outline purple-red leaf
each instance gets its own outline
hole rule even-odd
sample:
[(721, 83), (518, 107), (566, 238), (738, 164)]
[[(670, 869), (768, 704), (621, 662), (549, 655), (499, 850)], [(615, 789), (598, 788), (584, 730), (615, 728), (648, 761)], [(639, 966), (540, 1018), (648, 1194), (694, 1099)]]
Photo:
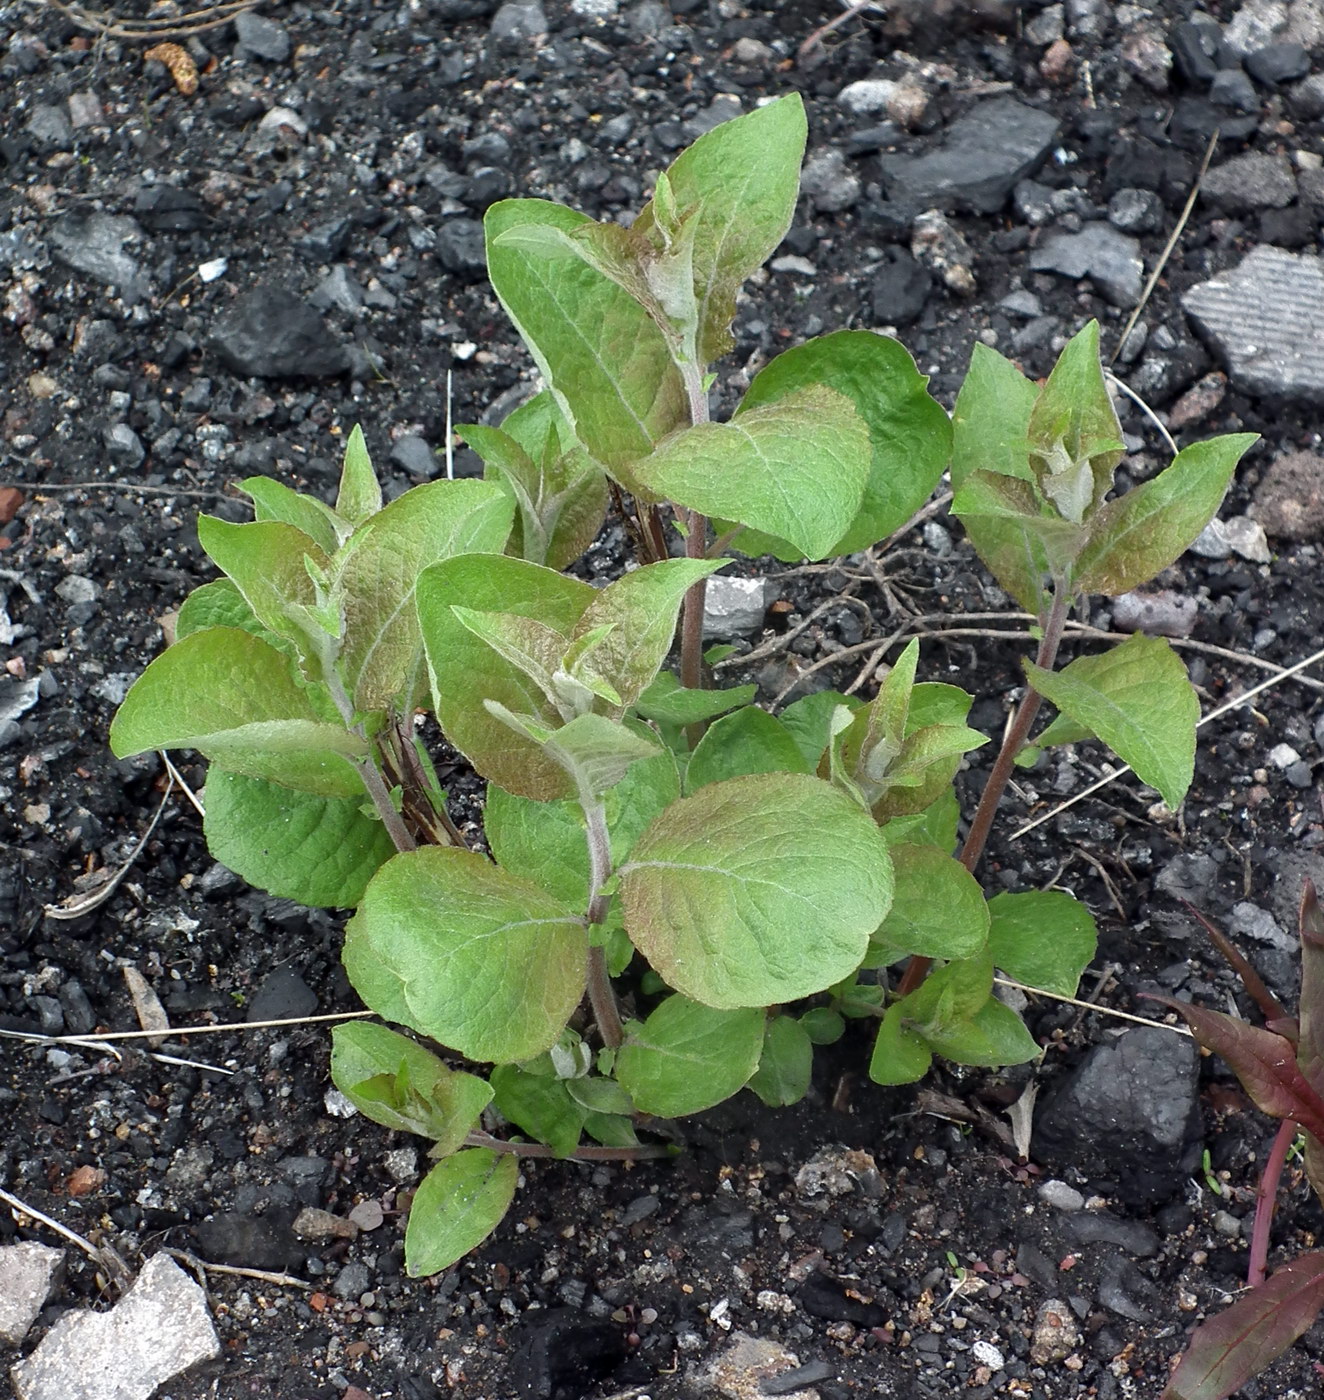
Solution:
[(1281, 1036), (1217, 1012), (1166, 997), (1155, 997), (1183, 1016), (1198, 1042), (1227, 1061), (1257, 1108), (1274, 1118), (1294, 1118), (1307, 1132), (1324, 1142), (1324, 1098), (1307, 1080), (1296, 1063), (1294, 1045)]
[(1291, 1261), (1220, 1314), (1201, 1325), (1159, 1400), (1223, 1400), (1256, 1376), (1280, 1356), (1311, 1326), (1324, 1305), (1324, 1252), (1315, 1251)]

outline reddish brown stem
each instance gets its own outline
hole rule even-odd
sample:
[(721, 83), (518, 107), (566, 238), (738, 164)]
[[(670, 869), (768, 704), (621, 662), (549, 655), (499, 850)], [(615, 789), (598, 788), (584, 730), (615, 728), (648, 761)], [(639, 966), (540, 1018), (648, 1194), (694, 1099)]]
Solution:
[(1259, 1182), (1249, 1258), (1248, 1286), (1254, 1287), (1264, 1282), (1267, 1271), (1267, 1259), (1271, 1226), (1276, 1207), (1278, 1189), (1287, 1154), (1299, 1128), (1294, 1120), (1284, 1119), (1280, 1125)]
[[(983, 853), (998, 808), (1012, 774), (1015, 760), (1025, 745), (1043, 698), (1031, 688), (1026, 693), (1005, 736), (984, 789), (959, 857), (962, 864), (973, 874)], [(1052, 606), (1042, 620), (1043, 631), (1035, 663), (1042, 669), (1051, 671), (1056, 660), (1069, 607), (1069, 595), (1065, 587), (1055, 586)], [(898, 987), (898, 996), (905, 996), (922, 984), (932, 965), (932, 958), (912, 958)]]
[[(569, 1155), (569, 1160), (590, 1161), (625, 1161), (663, 1158), (671, 1155), (671, 1149), (662, 1144), (640, 1144), (630, 1147), (581, 1147)], [(480, 1131), (472, 1131), (465, 1138), (466, 1146), (482, 1147), (496, 1152), (525, 1157), (550, 1158), (558, 1155), (552, 1147), (542, 1143), (515, 1142), (498, 1138)]]

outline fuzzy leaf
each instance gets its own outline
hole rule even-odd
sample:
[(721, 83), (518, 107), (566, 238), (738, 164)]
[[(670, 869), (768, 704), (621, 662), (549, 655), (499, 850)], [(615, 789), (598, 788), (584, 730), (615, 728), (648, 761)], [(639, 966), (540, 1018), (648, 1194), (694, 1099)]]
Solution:
[(341, 654), (344, 677), (357, 710), (382, 710), (399, 701), (419, 668), (421, 645), (414, 590), (420, 573), (429, 566), (452, 556), (502, 551), (509, 533), (513, 511), (512, 501), (496, 483), (467, 480), (442, 480), (415, 487), (375, 515), (350, 541), (342, 575), (345, 615), (345, 638)]
[(362, 782), (349, 760), (365, 753), (365, 741), (340, 726), (319, 721), (305, 692), (297, 684), (288, 658), (262, 640), (239, 629), (215, 627), (188, 636), (154, 660), (130, 690), (111, 724), (110, 744), (117, 758), (160, 748), (193, 748), (234, 772), (329, 797), (361, 797)]
[(231, 773), (213, 763), (207, 774), (204, 830), (210, 854), (249, 883), (273, 895), (313, 907), (352, 908), (358, 904), (370, 878), (396, 851), (381, 821), (364, 813), (364, 797), (330, 798), (292, 790), (278, 784)]
[(291, 525), (310, 537), (325, 554), (332, 555), (352, 528), (319, 498), (297, 492), (280, 482), (268, 477), (250, 477), (239, 483), (239, 487), (253, 502), (257, 521), (276, 521)]
[(660, 724), (684, 726), (713, 719), (729, 711), (750, 704), (757, 693), (757, 685), (753, 683), (724, 690), (691, 689), (683, 688), (673, 672), (662, 670), (633, 704), (635, 712), (644, 718)]
[(1183, 554), (1217, 512), (1240, 459), (1258, 437), (1253, 433), (1221, 436), (1188, 446), (1156, 477), (1105, 503), (1090, 522), (1088, 540), (1076, 561), (1073, 582), (1081, 592), (1116, 596), (1149, 581)]
[[(903, 524), (928, 499), (951, 455), (952, 427), (945, 411), (927, 392), (928, 378), (919, 374), (910, 355), (896, 340), (867, 331), (844, 330), (811, 340), (778, 355), (756, 375), (737, 410), (736, 421), (745, 413), (814, 384), (823, 384), (849, 398), (868, 429), (871, 451), (870, 464), (859, 509), (843, 535), (824, 552), (831, 558), (866, 548)], [(786, 553), (784, 542), (759, 539), (735, 542), (745, 553)]]
[(956, 860), (935, 846), (912, 844), (890, 844), (896, 882), (892, 907), (871, 941), (871, 959), (876, 949), (885, 953), (879, 965), (891, 964), (908, 955), (947, 959), (966, 958), (982, 950), (989, 932), (989, 909), (977, 880)]
[(493, 700), (516, 714), (533, 716), (550, 728), (560, 725), (560, 717), (539, 686), (475, 635), (454, 615), (453, 604), (533, 618), (569, 636), (596, 593), (589, 585), (549, 569), (502, 555), (474, 554), (447, 560), (426, 570), (417, 581), (417, 603), (438, 720), (449, 740), (470, 760), (481, 775), (509, 791), (538, 800), (570, 796), (575, 791), (570, 776), (533, 741), (515, 732), (487, 709), (483, 702)]
[(542, 889), (504, 871), (477, 853), (451, 848), (426, 847), (397, 856), (375, 875), (346, 931), (344, 960), (351, 981), (372, 1009), (477, 1061), (522, 1061), (552, 1047), (584, 994), (588, 940), (581, 918)]
[(1025, 667), (1031, 686), (1071, 719), (1099, 736), (1143, 781), (1159, 791), (1170, 808), (1178, 808), (1192, 780), (1199, 703), (1182, 662), (1165, 640), (1137, 634), (1106, 653), (1078, 658), (1060, 671), (1048, 672), (1027, 661)]
[(1033, 477), (1028, 460), (1028, 426), (1040, 390), (1001, 354), (978, 342), (974, 346), (969, 369), (957, 397), (952, 416), (953, 441), (950, 473), (953, 490), (959, 490), (975, 470), (1031, 481)]
[(732, 520), (786, 540), (807, 558), (824, 558), (850, 525), (858, 511), (870, 468), (871, 450), (867, 427), (845, 395), (820, 386), (797, 389), (775, 402), (751, 410), (728, 423), (703, 423), (679, 430), (661, 443), (652, 455), (633, 464), (633, 473), (651, 492), (708, 515)]
[(898, 1085), (916, 1082), (927, 1074), (932, 1063), (932, 1052), (923, 1038), (904, 1024), (901, 1002), (889, 1007), (880, 1024), (870, 1061), (869, 1074), (872, 1081), (881, 1085)]
[(668, 983), (692, 998), (717, 1008), (764, 1007), (810, 995), (842, 979), (859, 965), (870, 935), (886, 914), (892, 895), (892, 870), (876, 826), (857, 804), (821, 780), (806, 775), (778, 774), (737, 778), (713, 784), (667, 808), (641, 836), (620, 876), (626, 927), (633, 942)]
[(553, 256), (518, 245), (518, 230), (537, 224), (568, 232), (592, 222), (574, 210), (544, 200), (518, 199), (494, 203), (485, 216), (488, 268), (492, 286), (530, 351), (572, 431), (590, 454), (615, 474), (647, 454), (665, 436), (688, 420), (688, 402), (664, 337), (643, 308), (621, 288), (579, 258)]
[(498, 1065), (491, 1072), (495, 1107), (506, 1119), (535, 1140), (546, 1143), (561, 1157), (569, 1157), (578, 1147), (587, 1111), (571, 1097), (565, 1081), (551, 1076), (535, 1075), (515, 1065)]
[(346, 442), (341, 475), (334, 513), (353, 526), (361, 525), (383, 508), (380, 486), (370, 459), (361, 427), (356, 424)]
[[(732, 343), (729, 329), (740, 284), (760, 267), (784, 237), (794, 213), (807, 130), (802, 101), (798, 94), (791, 94), (708, 131), (678, 157), (667, 170), (667, 191), (678, 215), (694, 210), (694, 286), (699, 309), (701, 363), (710, 364), (728, 352)], [(631, 229), (657, 239), (656, 228), (660, 220), (655, 200), (646, 205)]]
[(748, 706), (716, 721), (701, 738), (690, 758), (686, 773), (686, 791), (692, 793), (708, 784), (750, 774), (783, 772), (806, 773), (811, 770), (793, 736), (780, 721), (756, 706)]
[(422, 1181), (414, 1197), (405, 1237), (405, 1269), (410, 1277), (426, 1277), (445, 1270), (478, 1246), (497, 1227), (509, 1208), (519, 1179), (516, 1157), (483, 1148), (467, 1148), (439, 1162)]
[(1324, 1305), (1324, 1251), (1297, 1256), (1222, 1312), (1196, 1328), (1189, 1347), (1163, 1393), (1161, 1400), (1223, 1400), (1262, 1372), (1312, 1326)]
[(799, 1102), (809, 1090), (812, 1078), (814, 1041), (802, 1023), (789, 1016), (779, 1014), (766, 1023), (762, 1052), (757, 1069), (747, 1085), (768, 1107), (785, 1107)]
[(641, 1025), (632, 1025), (616, 1057), (616, 1076), (640, 1111), (667, 1118), (688, 1115), (714, 1106), (738, 1092), (757, 1068), (763, 1043), (764, 1013), (758, 1008), (717, 1010), (679, 995), (666, 998)]
[(332, 1033), (331, 1075), (334, 1083), (365, 1116), (389, 1128), (428, 1137), (435, 1143), (434, 1156), (445, 1156), (458, 1150), (493, 1096), (491, 1085), (474, 1075), (449, 1069), (439, 1058), (408, 1037), (371, 1022), (359, 1021), (337, 1024)]
[(1000, 894), (988, 902), (991, 923), (987, 942), (995, 964), (1015, 980), (1060, 996), (1075, 996), (1081, 974), (1096, 953), (1097, 935), (1094, 919), (1084, 904), (1061, 890)]

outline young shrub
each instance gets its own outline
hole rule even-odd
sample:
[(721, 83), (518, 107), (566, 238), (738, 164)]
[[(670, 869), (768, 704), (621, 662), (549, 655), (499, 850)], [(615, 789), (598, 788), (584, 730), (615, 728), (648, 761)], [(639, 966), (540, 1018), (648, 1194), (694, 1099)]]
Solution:
[[(869, 1074), (882, 1085), (920, 1079), (936, 1054), (973, 1066), (1018, 1063), (1039, 1053), (1021, 1018), (993, 995), (994, 967), (1050, 992), (1071, 994), (1095, 947), (1088, 910), (1062, 892), (985, 895), (973, 875), (1013, 764), (1027, 747), (1042, 698), (1060, 711), (1034, 745), (1101, 738), (1175, 807), (1191, 780), (1196, 698), (1168, 644), (1143, 637), (1055, 669), (1068, 609), (1084, 593), (1128, 590), (1176, 559), (1215, 511), (1248, 436), (1190, 447), (1150, 483), (1108, 499), (1122, 444), (1089, 325), (1041, 388), (981, 346), (950, 420), (896, 340), (842, 329), (784, 352), (756, 375), (728, 423), (709, 420), (711, 366), (728, 348), (737, 292), (790, 226), (805, 140), (804, 110), (793, 95), (713, 129), (676, 159), (629, 230), (540, 199), (500, 202), (486, 216), (490, 281), (537, 362), (546, 388), (496, 427), (460, 429), (486, 463), (486, 481), (428, 483), (384, 507), (360, 434), (351, 435), (335, 508), (269, 481), (247, 481), (255, 522), (200, 521), (202, 544), (227, 577), (198, 589), (181, 610), (180, 638), (135, 684), (111, 727), (115, 753), (190, 746), (211, 760), (205, 832), (215, 855), (254, 883), (295, 900), (352, 907), (344, 963), (364, 1003), (401, 1031), (354, 1023), (334, 1032), (333, 1077), (366, 1116), (431, 1139), (437, 1162), (417, 1193), (405, 1244), (411, 1274), (441, 1270), (481, 1241), (510, 1205), (517, 1154), (607, 1159), (664, 1153), (637, 1138), (650, 1119), (702, 1112), (748, 1087), (772, 1106), (796, 1102), (811, 1082), (813, 1047), (837, 1039), (849, 1018), (878, 1022)], [(799, 561), (859, 550), (898, 528), (927, 500), (950, 461), (957, 512), (993, 575), (1038, 618), (1039, 646), (1022, 702), (960, 851), (954, 779), (966, 755), (989, 741), (966, 724), (971, 695), (918, 677), (918, 642), (905, 646), (872, 701), (820, 692), (774, 715), (753, 704), (754, 688), (705, 689), (702, 594), (726, 549)], [(413, 720), (426, 709), (487, 784), (482, 850), (455, 829)], [(592, 541), (612, 497), (627, 520), (639, 564), (598, 590), (562, 571)], [(472, 1065), (456, 1070), (414, 1036)], [(665, 669), (680, 619), (679, 667)]]

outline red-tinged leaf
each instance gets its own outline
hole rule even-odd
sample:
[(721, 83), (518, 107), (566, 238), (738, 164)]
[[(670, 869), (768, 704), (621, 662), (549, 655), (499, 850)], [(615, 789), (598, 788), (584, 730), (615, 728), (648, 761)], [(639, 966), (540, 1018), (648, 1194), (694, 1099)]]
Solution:
[(1302, 960), (1297, 1061), (1302, 1073), (1315, 1088), (1324, 1093), (1324, 916), (1313, 883), (1307, 880), (1304, 885), (1299, 917)]
[(1281, 1036), (1223, 1014), (1166, 997), (1155, 996), (1183, 1017), (1201, 1045), (1226, 1060), (1257, 1107), (1271, 1117), (1295, 1119), (1306, 1131), (1324, 1142), (1324, 1099), (1302, 1073), (1295, 1058), (1295, 1046)]
[(1160, 1400), (1223, 1400), (1251, 1380), (1278, 1358), (1312, 1325), (1324, 1305), (1324, 1251), (1304, 1254), (1283, 1267), (1220, 1314), (1200, 1325)]

